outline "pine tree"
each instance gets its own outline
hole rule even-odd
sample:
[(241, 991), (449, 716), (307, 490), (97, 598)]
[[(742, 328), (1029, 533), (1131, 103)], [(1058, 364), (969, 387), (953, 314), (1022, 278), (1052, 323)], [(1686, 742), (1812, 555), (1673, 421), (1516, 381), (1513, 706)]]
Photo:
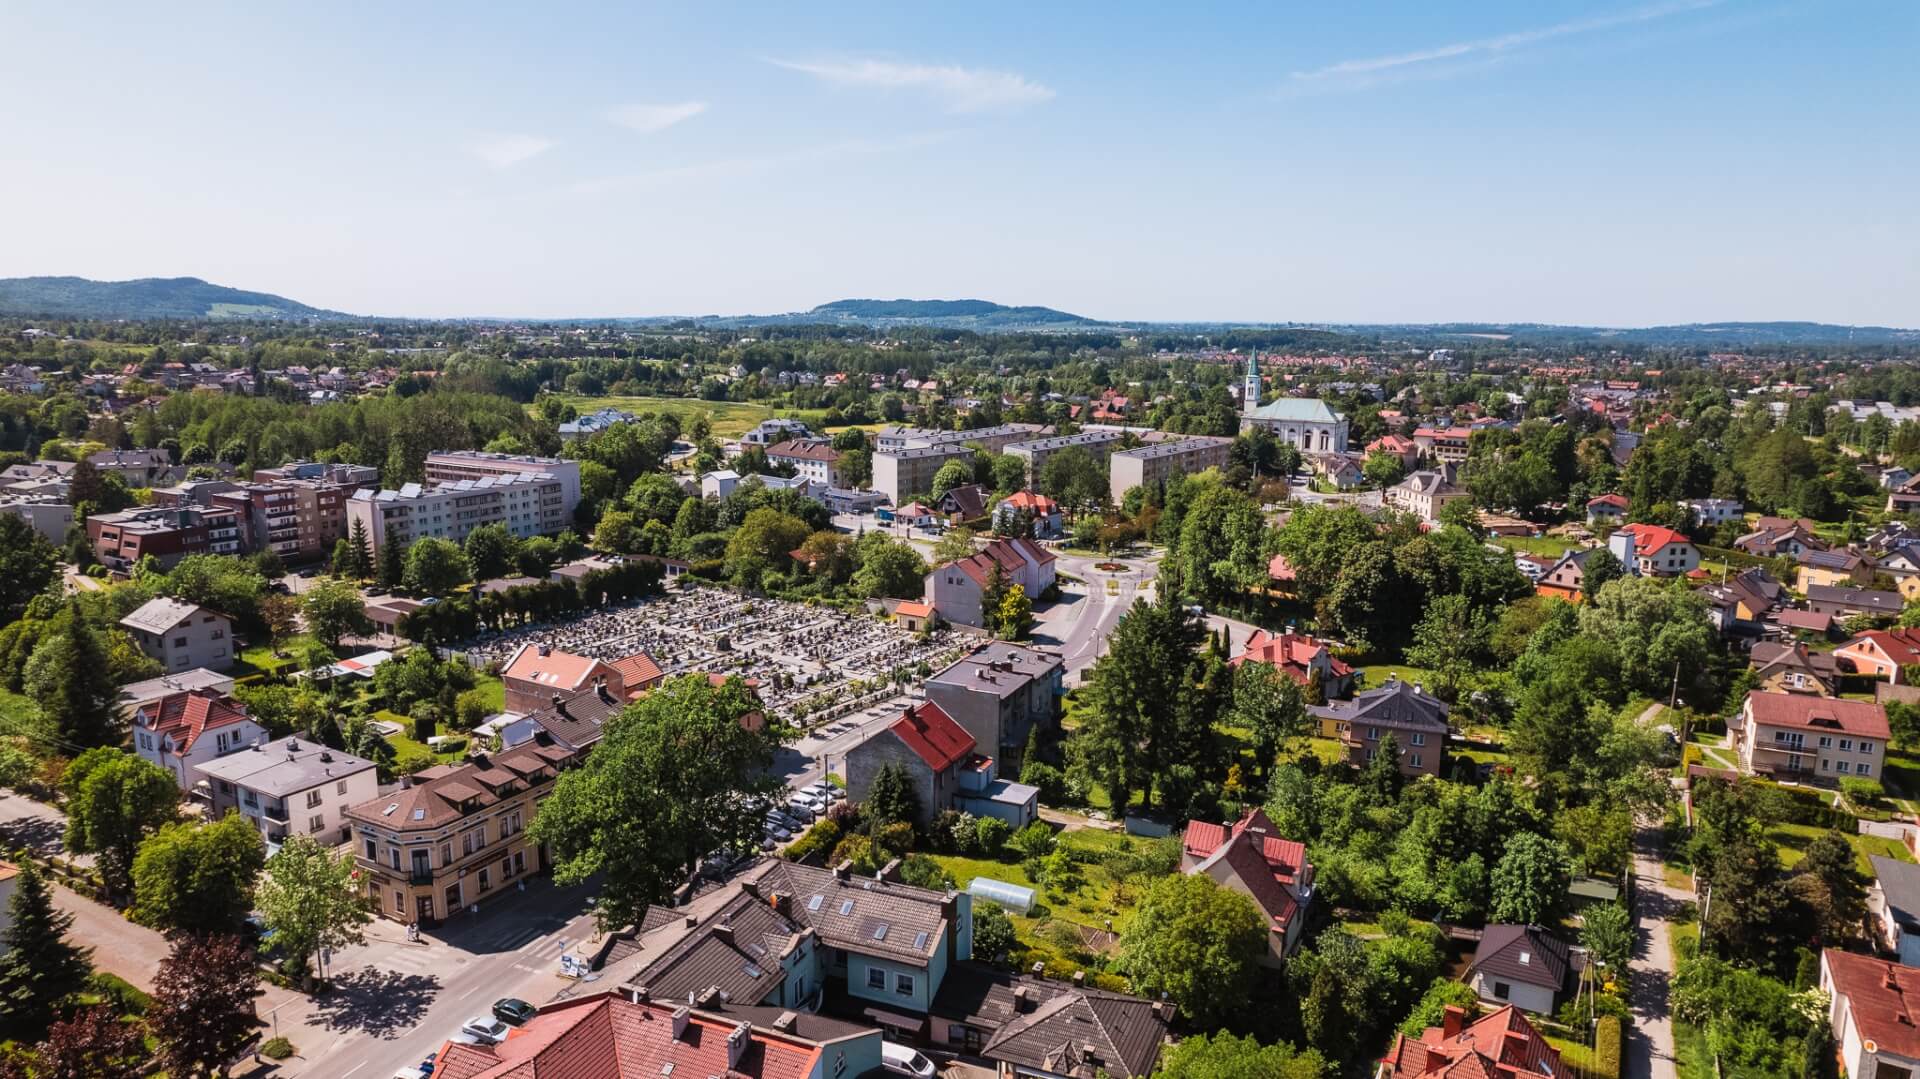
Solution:
[(352, 549), (351, 561), (352, 575), (357, 579), (364, 579), (372, 575), (374, 565), (374, 561), (369, 537), (363, 521), (355, 518), (347, 541)]
[(384, 588), (390, 589), (399, 587), (404, 577), (406, 558), (405, 545), (391, 540), (380, 547), (378, 562), (379, 584)]
[(49, 887), (35, 862), (23, 858), (9, 909), (10, 924), (0, 935), (8, 951), (0, 959), (0, 1035), (23, 1042), (41, 1039), (56, 1014), (57, 1006), (84, 987), (91, 970), (88, 952), (64, 939), (74, 917), (56, 908)]
[(117, 692), (111, 680), (100, 676), (110, 668), (105, 650), (99, 637), (73, 599), (69, 605), (66, 630), (42, 641), (36, 646), (23, 674), (23, 687), (39, 703), (43, 716), (52, 723), (60, 740), (83, 747), (110, 745), (126, 737), (119, 725), (116, 706)]

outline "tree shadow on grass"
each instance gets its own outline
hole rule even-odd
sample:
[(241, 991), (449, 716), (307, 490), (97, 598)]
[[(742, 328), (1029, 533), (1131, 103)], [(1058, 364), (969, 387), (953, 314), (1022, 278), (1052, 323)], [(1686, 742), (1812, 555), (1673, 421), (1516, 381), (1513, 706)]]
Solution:
[(400, 974), (369, 966), (334, 976), (331, 990), (314, 1000), (316, 1017), (331, 1029), (358, 1030), (382, 1039), (391, 1038), (414, 1027), (425, 1015), (440, 988), (440, 980), (433, 975)]

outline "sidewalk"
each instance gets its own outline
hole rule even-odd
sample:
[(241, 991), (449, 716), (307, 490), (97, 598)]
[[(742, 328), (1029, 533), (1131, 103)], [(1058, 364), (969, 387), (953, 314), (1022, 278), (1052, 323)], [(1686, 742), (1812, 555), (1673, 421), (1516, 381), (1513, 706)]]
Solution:
[(1692, 898), (1669, 889), (1664, 881), (1657, 823), (1641, 821), (1635, 829), (1633, 861), (1637, 923), (1634, 953), (1629, 965), (1629, 999), (1634, 1018), (1633, 1030), (1628, 1031), (1624, 1075), (1632, 1079), (1677, 1079), (1669, 998), (1670, 982), (1675, 963), (1670, 944), (1671, 915)]

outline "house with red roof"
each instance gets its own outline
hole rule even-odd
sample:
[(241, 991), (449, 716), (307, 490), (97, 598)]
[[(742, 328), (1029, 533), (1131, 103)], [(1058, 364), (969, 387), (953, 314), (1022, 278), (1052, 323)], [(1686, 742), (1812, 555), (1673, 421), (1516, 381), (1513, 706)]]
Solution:
[(167, 695), (137, 707), (131, 719), (135, 752), (142, 758), (172, 772), (181, 791), (189, 790), (199, 781), (198, 766), (269, 739), (269, 732), (250, 717), (243, 705), (224, 694), (210, 689), (196, 689)]
[(1455, 1005), (1445, 1006), (1441, 1026), (1428, 1028), (1417, 1038), (1397, 1033), (1392, 1047), (1374, 1074), (1377, 1079), (1572, 1079), (1573, 1072), (1561, 1062), (1558, 1050), (1552, 1047), (1518, 1008), (1509, 1004), (1469, 1024), (1465, 1009)]
[(1590, 499), (1586, 505), (1588, 523), (1597, 525), (1616, 524), (1623, 521), (1629, 506), (1629, 500), (1620, 494), (1608, 493)]
[(549, 706), (557, 698), (571, 698), (603, 682), (616, 697), (626, 698), (627, 688), (621, 674), (612, 664), (600, 659), (572, 654), (544, 644), (529, 643), (519, 646), (503, 665), (500, 672), (504, 687), (504, 703), (507, 711), (527, 713)]
[(1912, 1076), (1920, 1071), (1920, 969), (1868, 956), (1828, 949), (1822, 953), (1820, 987), (1830, 998), (1829, 1017), (1832, 1033), (1846, 1075), (1855, 1077)]
[(996, 530), (1013, 531), (1013, 523), (1023, 517), (1031, 523), (1031, 535), (1037, 538), (1051, 537), (1059, 534), (1062, 524), (1062, 513), (1057, 501), (1031, 490), (1021, 490), (1003, 499), (993, 509), (993, 519)]
[(1420, 454), (1420, 447), (1413, 439), (1397, 434), (1388, 434), (1374, 440), (1365, 446), (1365, 455), (1370, 456), (1376, 453), (1384, 453), (1397, 457), (1401, 460), (1404, 470), (1411, 471), (1417, 465)]
[(947, 622), (984, 628), (992, 612), (987, 611), (987, 597), (997, 580), (1002, 587), (1020, 587), (1034, 600), (1055, 585), (1055, 555), (1028, 537), (997, 538), (972, 556), (936, 566), (925, 578), (923, 599)]
[(1753, 691), (1748, 694), (1740, 712), (1729, 721), (1729, 739), (1743, 772), (1780, 778), (1832, 782), (1850, 777), (1882, 778), (1885, 749), (1890, 733), (1884, 708), (1875, 702), (1792, 693)]
[(1269, 664), (1304, 688), (1318, 680), (1324, 698), (1346, 697), (1352, 691), (1354, 668), (1333, 656), (1330, 647), (1310, 635), (1285, 632), (1277, 635), (1257, 628), (1249, 638), (1243, 650), (1228, 662), (1236, 667), (1249, 661)]
[(1190, 821), (1183, 836), (1181, 870), (1187, 874), (1204, 874), (1222, 886), (1246, 894), (1268, 919), (1268, 952), (1262, 962), (1278, 966), (1299, 942), (1313, 896), (1314, 868), (1306, 861), (1304, 844), (1283, 838), (1265, 812), (1257, 807), (1249, 810), (1229, 826), (1198, 820)]
[(1608, 548), (1630, 573), (1642, 576), (1665, 577), (1683, 576), (1700, 567), (1700, 552), (1684, 535), (1666, 527), (1644, 523), (1638, 523), (1621, 527), (1608, 538)]
[(1908, 666), (1920, 663), (1920, 628), (1898, 627), (1890, 630), (1875, 630), (1861, 633), (1836, 648), (1833, 654), (1842, 671), (1847, 672), (1851, 663), (1851, 673), (1871, 676), (1896, 685), (1910, 684), (1903, 671)]
[(640, 695), (664, 681), (665, 675), (655, 660), (643, 651), (617, 658), (608, 663), (618, 676), (619, 684), (624, 688), (624, 699), (629, 700), (637, 699)]
[(844, 773), (848, 798), (856, 803), (864, 800), (881, 770), (893, 764), (905, 769), (917, 794), (922, 824), (943, 809), (950, 808), (962, 789), (961, 775), (975, 754), (975, 739), (937, 704), (929, 701), (903, 711), (898, 720), (846, 753)]

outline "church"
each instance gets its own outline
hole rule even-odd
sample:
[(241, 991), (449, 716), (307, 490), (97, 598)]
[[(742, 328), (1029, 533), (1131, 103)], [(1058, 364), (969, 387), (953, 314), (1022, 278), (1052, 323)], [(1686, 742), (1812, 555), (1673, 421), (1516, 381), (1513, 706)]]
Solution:
[(1282, 397), (1264, 405), (1260, 404), (1261, 383), (1256, 352), (1249, 355), (1242, 397), (1242, 432), (1263, 427), (1280, 440), (1295, 446), (1303, 453), (1345, 453), (1348, 449), (1349, 424), (1346, 417), (1336, 412), (1320, 399)]

